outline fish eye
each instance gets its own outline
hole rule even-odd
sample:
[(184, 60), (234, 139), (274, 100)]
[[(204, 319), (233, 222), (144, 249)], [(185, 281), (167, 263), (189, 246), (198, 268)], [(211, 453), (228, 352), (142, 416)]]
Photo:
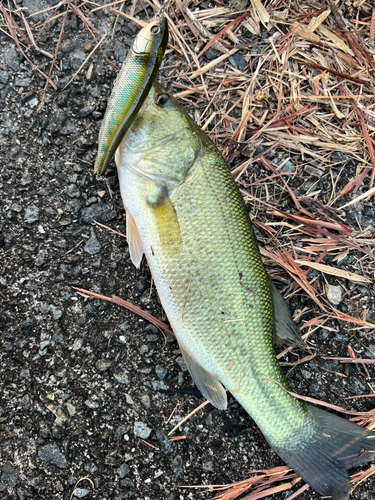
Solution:
[(155, 104), (159, 106), (163, 106), (167, 104), (170, 100), (170, 98), (168, 94), (166, 93), (161, 93), (157, 95), (155, 99)]
[(157, 26), (153, 26), (151, 29), (152, 34), (156, 35), (160, 33), (160, 27), (156, 25)]

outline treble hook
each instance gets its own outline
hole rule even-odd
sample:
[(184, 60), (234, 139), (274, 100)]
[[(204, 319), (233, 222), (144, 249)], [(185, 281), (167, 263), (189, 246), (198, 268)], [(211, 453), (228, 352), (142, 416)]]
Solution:
[(104, 176), (101, 176), (97, 175), (96, 178), (99, 181), (105, 182), (108, 192), (110, 198), (113, 206), (117, 209), (124, 210), (124, 207), (119, 207), (121, 206), (116, 205), (113, 194), (108, 181), (108, 178)]
[(170, 0), (165, 0), (161, 5), (160, 10), (156, 13), (155, 18), (157, 19), (163, 16), (166, 9), (168, 5), (169, 1)]

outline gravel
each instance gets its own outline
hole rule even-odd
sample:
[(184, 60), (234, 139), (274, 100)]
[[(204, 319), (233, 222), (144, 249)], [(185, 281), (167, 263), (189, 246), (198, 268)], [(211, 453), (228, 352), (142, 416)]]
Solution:
[(326, 289), (327, 299), (334, 305), (339, 305), (342, 299), (342, 288), (339, 286), (327, 285), (327, 291)]
[(60, 451), (59, 447), (55, 444), (47, 444), (39, 450), (38, 455), (41, 460), (48, 463), (53, 465), (61, 469), (66, 469), (68, 466), (68, 462), (64, 454)]
[(135, 436), (136, 436), (142, 439), (147, 439), (150, 435), (152, 431), (145, 423), (139, 421), (134, 423), (133, 431)]
[(84, 251), (90, 255), (94, 255), (100, 252), (100, 251), (102, 247), (99, 242), (96, 236), (96, 234), (93, 228), (90, 228), (90, 237), (87, 241), (84, 246)]

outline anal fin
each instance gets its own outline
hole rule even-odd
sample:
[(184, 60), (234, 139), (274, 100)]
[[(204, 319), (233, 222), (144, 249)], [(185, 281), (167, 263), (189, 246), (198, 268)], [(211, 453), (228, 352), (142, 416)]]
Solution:
[(126, 210), (126, 229), (127, 239), (129, 247), (129, 251), (131, 259), (136, 268), (140, 268), (140, 262), (141, 262), (144, 251), (141, 239), (137, 228), (133, 219), (130, 214), (128, 210)]
[(180, 345), (180, 349), (189, 371), (197, 387), (204, 397), (214, 406), (219, 409), (226, 409), (227, 405), (227, 397), (225, 389), (217, 377), (206, 370), (195, 360), (191, 357), (189, 353), (184, 349)]

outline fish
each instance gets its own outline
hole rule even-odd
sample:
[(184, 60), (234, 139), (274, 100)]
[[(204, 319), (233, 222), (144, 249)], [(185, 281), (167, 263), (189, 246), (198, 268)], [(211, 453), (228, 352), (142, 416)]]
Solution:
[(122, 139), (137, 115), (154, 81), (164, 55), (168, 40), (168, 24), (166, 18), (160, 15), (147, 24), (137, 35), (115, 81), (99, 133), (98, 150), (94, 171), (99, 175), (103, 175), (107, 169)]
[(217, 408), (224, 410), (227, 406), (227, 391), (231, 393), (253, 419), (274, 451), (318, 493), (339, 500), (347, 498), (351, 490), (347, 470), (375, 457), (375, 433), (294, 397), (276, 359), (274, 347), (275, 336), (297, 342), (298, 337), (284, 301), (271, 283), (263, 265), (246, 206), (229, 170), (218, 149), (163, 87), (155, 82), (140, 112), (120, 144), (115, 156), (122, 198), (126, 211), (126, 228), (130, 255), (135, 266), (139, 267), (144, 254), (147, 259), (162, 305), (167, 315), (192, 378), (203, 396)]

